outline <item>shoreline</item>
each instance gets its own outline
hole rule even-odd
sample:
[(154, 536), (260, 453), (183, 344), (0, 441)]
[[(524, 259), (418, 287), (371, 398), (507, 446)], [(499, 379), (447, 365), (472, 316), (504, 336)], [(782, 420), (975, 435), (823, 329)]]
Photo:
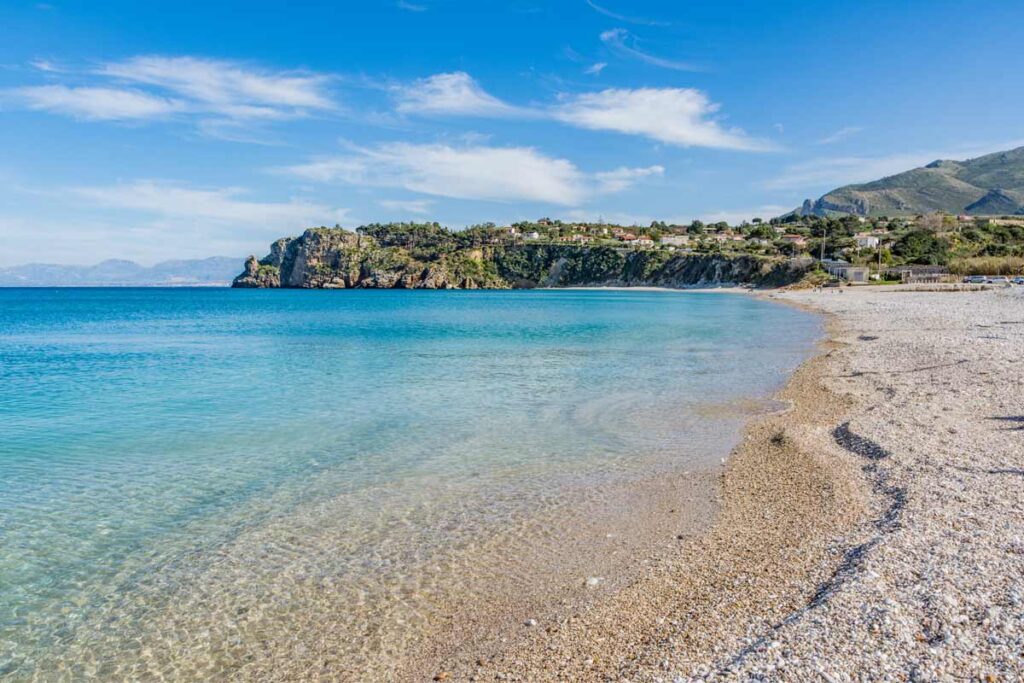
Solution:
[[(959, 527), (942, 492), (953, 486), (946, 468), (907, 467), (903, 462), (932, 431), (931, 412), (956, 408), (934, 405), (939, 372), (962, 363), (928, 365), (937, 351), (913, 343), (928, 324), (955, 320), (970, 310), (978, 319), (946, 335), (949, 355), (977, 353), (978, 328), (1024, 321), (991, 319), (1012, 316), (1013, 292), (946, 292), (902, 297), (892, 288), (859, 288), (836, 298), (812, 292), (755, 292), (763, 298), (816, 311), (827, 318), (827, 336), (816, 355), (800, 366), (774, 400), (792, 403), (789, 410), (752, 419), (721, 473), (721, 512), (708, 533), (648, 559), (649, 569), (626, 588), (561, 620), (523, 630), (494, 653), (431, 661), (414, 679), (535, 681), (576, 680), (682, 681), (699, 680), (845, 680), (887, 671), (893, 676), (945, 680), (952, 672), (982, 680), (1012, 680), (1004, 676), (1024, 673), (1020, 654), (1023, 594), (1005, 583), (1024, 569), (1024, 542), (1010, 540), (1014, 559), (987, 556), (1004, 552), (993, 534), (991, 543), (974, 542), (989, 564), (970, 583), (997, 586), (1005, 595), (988, 600), (958, 589), (949, 574), (975, 575), (977, 563), (954, 561), (946, 549), (950, 522)], [(1024, 457), (1007, 464), (1016, 445), (1003, 431), (992, 456), (1005, 466), (973, 471), (1003, 473), (1001, 525), (1006, 526), (1021, 502), (1013, 476)], [(891, 374), (926, 372), (906, 375), (910, 398), (858, 367), (894, 363)], [(894, 349), (875, 344), (885, 332), (907, 341)], [(962, 385), (993, 384), (984, 373), (957, 378)], [(962, 439), (978, 438), (986, 423), (975, 420)], [(1006, 420), (1024, 420), (1020, 397)], [(929, 498), (933, 507), (921, 521), (920, 498)], [(901, 590), (892, 585), (894, 575), (909, 583)], [(931, 524), (936, 509), (946, 525)], [(943, 578), (940, 586), (930, 587), (935, 573)], [(998, 359), (1001, 366), (1017, 362), (1015, 357)], [(963, 605), (980, 601), (972, 613)], [(958, 460), (955, 450), (943, 455)]]
[[(869, 502), (855, 471), (820, 454), (809, 444), (847, 409), (820, 411), (832, 395), (817, 382), (827, 369), (835, 322), (826, 315), (827, 334), (814, 355), (796, 369), (782, 389), (770, 398), (787, 408), (751, 418), (718, 477), (719, 512), (708, 532), (648, 559), (651, 567), (626, 588), (602, 602), (537, 631), (529, 632), (514, 647), (476, 662), (433, 672), (450, 680), (628, 680), (648, 669), (665, 672), (682, 668), (708, 675), (727, 663), (729, 651), (741, 652), (744, 634), (737, 613), (756, 616), (765, 624), (777, 622), (804, 606), (818, 586), (826, 582), (838, 555), (825, 538), (850, 531), (863, 517)], [(668, 660), (662, 647), (673, 642), (674, 656)], [(778, 593), (771, 605), (762, 599), (768, 592)], [(760, 594), (756, 610), (751, 599)], [(789, 583), (789, 591), (774, 588)], [(429, 670), (417, 673), (427, 680)], [(744, 594), (733, 591), (740, 584)], [(796, 572), (803, 580), (791, 580)]]

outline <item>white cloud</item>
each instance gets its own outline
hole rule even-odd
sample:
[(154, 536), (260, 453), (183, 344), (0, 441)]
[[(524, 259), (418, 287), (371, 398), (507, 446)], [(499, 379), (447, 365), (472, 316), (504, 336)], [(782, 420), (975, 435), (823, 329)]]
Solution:
[(473, 146), (455, 147), (439, 144), (390, 143), (371, 148), (356, 148), (353, 154), (315, 160), (279, 170), (298, 177), (319, 182), (336, 182), (364, 186), (397, 187), (424, 194), (462, 199), (506, 202), (534, 201), (567, 206), (578, 205), (596, 192), (614, 192), (624, 190), (642, 178), (663, 173), (663, 168), (656, 166), (644, 169), (621, 168), (613, 171), (591, 175), (583, 172), (568, 160), (549, 157), (532, 148)]
[[(607, 89), (600, 92), (561, 96), (561, 103), (550, 106), (537, 105), (526, 107), (512, 105), (488, 93), (467, 72), (440, 73), (392, 89), (398, 100), (397, 111), (407, 114), (449, 114), (488, 117), (512, 116), (554, 120), (592, 130), (608, 130), (649, 137), (658, 141), (681, 146), (697, 146), (754, 151), (765, 151), (778, 149), (771, 141), (752, 138), (739, 129), (724, 127), (716, 117), (720, 105), (711, 101), (703, 91), (690, 88)], [(589, 74), (600, 74), (606, 63), (597, 63), (586, 69)]]
[(612, 171), (594, 173), (599, 189), (604, 192), (619, 192), (629, 188), (639, 180), (653, 176), (661, 177), (664, 173), (664, 168), (658, 164), (644, 168), (633, 168), (621, 167)]
[(551, 112), (555, 118), (580, 127), (597, 130), (608, 130), (648, 137), (662, 142), (686, 147), (695, 146), (754, 151), (763, 151), (775, 149), (771, 143), (749, 137), (741, 130), (724, 128), (714, 117), (720, 106), (710, 101), (704, 93), (695, 89), (661, 88), (642, 88), (638, 89), (608, 89), (600, 92), (578, 95), (568, 98)]
[(32, 109), (92, 120), (134, 120), (165, 119), (172, 115), (197, 119), (200, 130), (217, 130), (211, 122), (252, 123), (305, 116), (311, 111), (325, 111), (337, 108), (327, 93), (328, 75), (261, 70), (230, 61), (180, 57), (140, 56), (121, 62), (108, 63), (87, 74), (56, 67), (50, 62), (37, 60), (33, 65), (40, 70), (78, 81), (102, 79), (100, 84), (62, 84), (24, 87), (5, 90), (3, 94)]
[(847, 138), (863, 130), (863, 128), (859, 126), (846, 126), (819, 140), (817, 144), (821, 144), (822, 145), (835, 143)]
[(508, 104), (489, 94), (466, 72), (454, 72), (437, 74), (394, 89), (399, 102), (397, 108), (402, 113), (448, 114), (486, 116), (512, 116), (523, 111)]
[(603, 70), (607, 67), (607, 63), (603, 62), (598, 62), (585, 69), (585, 73), (592, 75), (600, 75)]
[(332, 209), (324, 205), (301, 201), (279, 202), (256, 202), (239, 198), (245, 191), (239, 188), (199, 189), (171, 183), (148, 180), (140, 180), (129, 183), (105, 186), (89, 186), (68, 188), (72, 194), (95, 206), (139, 212), (175, 219), (200, 219), (219, 223), (245, 225), (274, 225), (285, 231), (289, 228), (343, 220), (344, 210)]
[(390, 143), (373, 148), (361, 148), (353, 155), (320, 160), (283, 169), (293, 175), (322, 182), (339, 181), (350, 184), (401, 188), (425, 194), (465, 199), (504, 201), (528, 200), (567, 205), (579, 203), (587, 193), (583, 175), (570, 161), (548, 157), (531, 148), (470, 146), (458, 148), (439, 144)]
[[(6, 239), (1, 261), (9, 264), (41, 260), (40, 244), (45, 245), (45, 261), (61, 263), (87, 263), (115, 257), (147, 262), (173, 258), (197, 258), (215, 255), (242, 256), (249, 253), (264, 254), (270, 241), (286, 234), (295, 234), (312, 225), (332, 224), (345, 221), (347, 212), (320, 203), (298, 200), (275, 202), (250, 200), (242, 188), (202, 188), (164, 181), (138, 180), (111, 185), (77, 186), (26, 191), (20, 216), (0, 215), (0, 232)], [(38, 204), (28, 206), (34, 197)]]
[(434, 202), (430, 200), (381, 200), (377, 203), (382, 207), (394, 211), (423, 215), (430, 213)]
[[(489, 117), (515, 116), (554, 120), (592, 130), (607, 130), (643, 136), (674, 145), (707, 147), (753, 151), (765, 151), (777, 149), (773, 143), (748, 136), (742, 130), (724, 127), (715, 117), (720, 107), (701, 91), (688, 88), (607, 89), (599, 92), (574, 95), (563, 95), (560, 103), (552, 106), (516, 107), (489, 94), (466, 72), (456, 72), (436, 75), (393, 89), (399, 99), (398, 110), (403, 113), (450, 114)], [(605, 64), (596, 64), (587, 71), (598, 74)]]
[(64, 70), (51, 61), (44, 59), (31, 60), (30, 65), (37, 70), (49, 73), (60, 73)]
[(78, 118), (94, 120), (130, 120), (162, 118), (183, 111), (186, 105), (179, 100), (170, 99), (134, 90), (94, 87), (82, 87), (74, 88), (61, 85), (16, 88), (7, 92), (30, 109), (63, 114)]
[(106, 64), (98, 71), (102, 75), (161, 88), (206, 105), (209, 109), (234, 117), (275, 117), (307, 109), (330, 109), (335, 106), (326, 93), (327, 76), (262, 70), (247, 67), (235, 62), (185, 57), (139, 56), (123, 62)]
[(643, 51), (636, 47), (636, 38), (624, 29), (617, 28), (602, 32), (599, 37), (604, 44), (612, 51), (618, 54), (634, 58), (649, 64), (663, 68), (680, 71), (701, 71), (699, 67), (689, 63), (659, 57)]
[(401, 9), (413, 12), (423, 12), (427, 10), (427, 6), (412, 3), (405, 0), (397, 0), (399, 1), (395, 4)]

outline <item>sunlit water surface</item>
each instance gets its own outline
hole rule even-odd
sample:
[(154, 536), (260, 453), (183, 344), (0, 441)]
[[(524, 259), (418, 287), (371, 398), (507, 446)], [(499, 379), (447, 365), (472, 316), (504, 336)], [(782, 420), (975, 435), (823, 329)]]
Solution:
[[(317, 647), (298, 625), (330, 612), (332, 632), (350, 631), (340, 643), (322, 644), (353, 666), (402, 645), (378, 632), (384, 622), (412, 628), (431, 611), (423, 597), (444, 593), (443, 578), (504, 571), (467, 560), (505, 525), (556, 510), (560, 501), (659, 470), (706, 466), (722, 457), (738, 436), (741, 416), (706, 408), (769, 396), (810, 350), (821, 323), (800, 311), (743, 296), (693, 293), (586, 291), (453, 292), (49, 289), (0, 292), (0, 677), (199, 677), (237, 673), (286, 641), (291, 657)], [(560, 542), (539, 531), (516, 535), (520, 552)]]

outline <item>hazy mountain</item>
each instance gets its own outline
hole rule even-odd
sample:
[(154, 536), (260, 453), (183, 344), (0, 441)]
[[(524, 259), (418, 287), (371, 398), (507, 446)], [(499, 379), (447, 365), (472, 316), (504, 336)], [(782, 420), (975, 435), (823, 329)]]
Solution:
[(142, 266), (131, 261), (111, 259), (89, 266), (46, 264), (36, 263), (0, 268), (0, 286), (57, 286), (228, 286), (241, 269), (244, 259), (227, 257), (212, 257), (204, 259), (165, 261), (150, 267)]
[(988, 215), (1024, 214), (1024, 146), (963, 161), (937, 160), (925, 166), (868, 183), (843, 186), (824, 195), (816, 201), (806, 200), (798, 213), (823, 216), (839, 214), (872, 215), (909, 215), (939, 211), (955, 214)]

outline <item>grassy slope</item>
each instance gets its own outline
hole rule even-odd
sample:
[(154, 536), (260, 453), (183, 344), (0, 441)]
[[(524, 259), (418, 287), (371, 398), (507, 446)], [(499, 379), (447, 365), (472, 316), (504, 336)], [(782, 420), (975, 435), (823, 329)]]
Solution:
[(1024, 147), (960, 162), (945, 160), (872, 182), (842, 187), (822, 196), (828, 207), (860, 214), (864, 205), (870, 215), (902, 215), (941, 211), (959, 213), (964, 211), (965, 207), (982, 199), (993, 189), (1005, 190), (1007, 196), (1016, 200), (1024, 199)]

